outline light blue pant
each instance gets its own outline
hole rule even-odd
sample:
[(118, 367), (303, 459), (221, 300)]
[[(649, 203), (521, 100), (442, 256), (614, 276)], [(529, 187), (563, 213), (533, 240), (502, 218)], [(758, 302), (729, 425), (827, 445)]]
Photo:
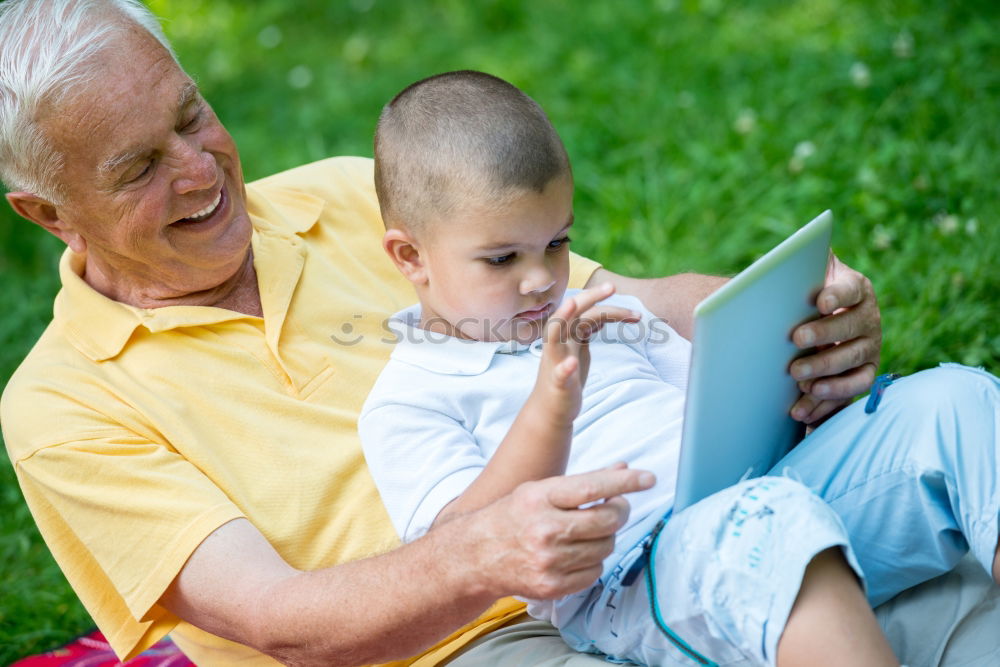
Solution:
[(968, 550), (987, 571), (991, 573), (1000, 527), (1000, 380), (985, 371), (946, 363), (940, 367), (898, 380), (888, 387), (875, 413), (864, 414), (862, 400), (848, 407), (805, 440), (776, 466), (774, 473), (788, 472), (822, 497), (844, 521), (868, 585), (868, 594), (873, 607), (906, 589), (951, 569)]
[[(653, 556), (656, 574), (656, 597), (664, 622), (690, 649), (720, 665), (774, 665), (776, 647), (808, 562), (823, 549), (839, 545), (865, 582), (873, 606), (912, 586), (951, 569), (967, 550), (991, 573), (1000, 525), (1000, 380), (983, 371), (950, 364), (895, 381), (886, 389), (877, 411), (866, 415), (863, 400), (851, 405), (814, 432), (771, 471), (772, 477), (750, 480), (705, 499), (666, 521)], [(645, 577), (626, 582), (632, 564), (643, 557), (640, 544), (589, 592), (587, 603), (560, 631), (569, 644), (579, 650), (600, 651), (615, 661), (631, 660), (646, 665), (696, 665), (700, 663), (653, 625)]]

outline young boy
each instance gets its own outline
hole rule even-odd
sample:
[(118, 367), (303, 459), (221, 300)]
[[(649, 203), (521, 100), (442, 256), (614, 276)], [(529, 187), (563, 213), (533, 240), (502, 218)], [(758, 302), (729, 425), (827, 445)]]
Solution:
[(657, 473), (659, 484), (630, 498), (632, 511), (598, 580), (586, 591), (554, 601), (529, 601), (529, 614), (552, 622), (572, 647), (642, 664), (898, 665), (876, 622), (859, 581), (864, 581), (841, 520), (826, 503), (799, 483), (780, 476), (746, 481), (671, 516), (690, 344), (631, 297), (613, 296), (611, 286), (567, 292), (573, 183), (569, 160), (558, 136), (537, 104), (509, 83), (479, 72), (454, 72), (423, 80), (402, 91), (383, 111), (375, 138), (376, 186), (386, 228), (383, 247), (417, 292), (420, 304), (396, 314), (392, 325), (399, 338), (391, 359), (367, 400), (358, 424), (368, 464), (399, 534), (407, 542), (454, 516), (486, 505), (529, 480), (609, 466), (620, 460)]

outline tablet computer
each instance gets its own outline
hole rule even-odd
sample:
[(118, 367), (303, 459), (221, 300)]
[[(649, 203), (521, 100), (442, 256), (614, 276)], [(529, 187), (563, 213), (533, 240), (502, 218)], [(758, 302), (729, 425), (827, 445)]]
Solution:
[(824, 283), (832, 228), (832, 213), (826, 210), (696, 306), (691, 367), (686, 402), (674, 513), (747, 477), (763, 475), (802, 438), (805, 426), (791, 418), (789, 411), (801, 393), (788, 371), (791, 361), (804, 354), (791, 340), (791, 332), (800, 324), (819, 316), (814, 300)]

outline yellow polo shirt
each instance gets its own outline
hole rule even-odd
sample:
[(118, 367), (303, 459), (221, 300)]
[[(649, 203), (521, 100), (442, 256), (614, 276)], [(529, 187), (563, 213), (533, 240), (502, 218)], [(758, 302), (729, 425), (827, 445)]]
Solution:
[[(397, 272), (381, 249), (382, 225), (373, 186), (372, 161), (359, 158), (334, 158), (269, 177), (248, 186), (248, 206), (255, 229), (252, 244), (264, 315), (263, 319), (213, 307), (179, 306), (143, 310), (110, 300), (90, 288), (80, 277), (84, 258), (67, 251), (60, 264), (62, 288), (56, 298), (53, 320), (10, 381), (0, 403), (4, 439), (27, 503), (52, 553), (81, 600), (124, 661), (169, 633), (198, 665), (275, 664), (265, 656), (184, 623), (156, 603), (194, 549), (214, 530), (231, 519), (247, 516), (291, 566), (312, 571), (391, 549), (398, 542), (363, 460), (355, 423), (360, 407), (391, 351), (383, 321), (392, 313), (416, 300), (411, 287)], [(520, 603), (507, 599), (427, 653), (403, 664), (430, 665), (522, 610)], [(598, 265), (574, 255), (570, 286), (582, 286)]]

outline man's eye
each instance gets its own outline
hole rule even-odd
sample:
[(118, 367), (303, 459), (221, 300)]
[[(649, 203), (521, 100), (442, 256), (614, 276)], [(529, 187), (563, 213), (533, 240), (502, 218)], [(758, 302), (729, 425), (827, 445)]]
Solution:
[(571, 241), (570, 237), (566, 236), (561, 238), (553, 240), (548, 245), (549, 250), (557, 250), (570, 243)]
[(180, 131), (186, 132), (190, 132), (196, 130), (200, 123), (202, 116), (200, 109), (191, 119), (186, 122), (180, 127)]
[(486, 263), (491, 266), (503, 266), (508, 264), (514, 259), (515, 255), (514, 252), (506, 255), (485, 258)]
[(151, 172), (154, 162), (153, 160), (147, 160), (134, 166), (125, 177), (125, 183), (132, 183), (140, 180)]

